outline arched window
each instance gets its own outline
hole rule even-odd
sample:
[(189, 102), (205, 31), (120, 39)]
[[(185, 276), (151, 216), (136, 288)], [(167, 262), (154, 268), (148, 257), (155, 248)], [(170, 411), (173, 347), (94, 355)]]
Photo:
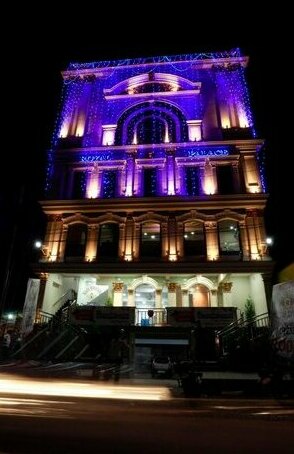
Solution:
[(164, 121), (160, 117), (151, 115), (144, 118), (136, 125), (136, 129), (137, 143), (142, 144), (163, 143), (165, 140), (165, 135), (167, 126), (166, 126)]
[(161, 248), (161, 237), (160, 224), (155, 222), (147, 222), (142, 224), (141, 231), (141, 243), (140, 252), (141, 258), (156, 257), (161, 257), (162, 253)]
[(106, 223), (101, 225), (99, 235), (98, 250), (98, 254), (97, 252), (98, 258), (103, 256), (103, 260), (112, 260), (118, 257), (119, 230), (118, 224), (112, 223)]
[(188, 139), (188, 131), (186, 119), (182, 112), (175, 106), (166, 102), (151, 100), (138, 104), (128, 109), (122, 114), (117, 123), (115, 138), (115, 145), (121, 145), (138, 143), (142, 144), (147, 143), (180, 142), (186, 142)]
[(155, 308), (155, 290), (153, 286), (149, 284), (141, 284), (136, 288), (135, 293), (135, 304), (137, 308), (147, 308), (145, 309)]
[(189, 290), (189, 302), (191, 307), (209, 307), (210, 305), (210, 294), (209, 289), (205, 286), (201, 284), (194, 284)]
[(85, 251), (87, 239), (87, 225), (82, 223), (77, 223), (69, 225), (66, 243), (65, 252), (65, 261), (80, 261), (84, 260), (85, 255)]
[(206, 248), (204, 231), (203, 227), (203, 223), (195, 221), (190, 222), (186, 222), (184, 226), (184, 256), (189, 257), (194, 256), (192, 257), (204, 258), (206, 255)]
[(227, 257), (225, 256), (234, 257), (239, 257), (241, 252), (239, 234), (239, 227), (238, 222), (231, 220), (223, 220), (218, 223), (219, 240), (219, 244), (220, 256)]

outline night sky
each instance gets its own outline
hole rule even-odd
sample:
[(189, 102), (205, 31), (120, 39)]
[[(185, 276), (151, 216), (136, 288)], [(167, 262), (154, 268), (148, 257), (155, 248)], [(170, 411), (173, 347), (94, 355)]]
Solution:
[[(279, 221), (281, 217), (281, 202), (284, 193), (290, 190), (287, 178), (281, 178), (282, 163), (280, 149), (281, 127), (277, 113), (281, 100), (280, 91), (283, 87), (277, 86), (278, 66), (273, 64), (278, 42), (274, 39), (271, 24), (254, 16), (232, 21), (227, 17), (224, 23), (219, 16), (217, 22), (207, 15), (201, 16), (201, 23), (207, 22), (207, 27), (201, 27), (194, 14), (180, 14), (175, 9), (173, 19), (150, 11), (141, 18), (125, 20), (118, 25), (119, 14), (116, 15), (115, 25), (111, 23), (112, 9), (107, 12), (107, 20), (101, 15), (89, 11), (85, 14), (78, 10), (74, 18), (63, 14), (58, 15), (44, 8), (42, 12), (34, 11), (39, 17), (38, 21), (33, 18), (25, 21), (11, 22), (11, 34), (6, 41), (9, 45), (6, 61), (7, 74), (5, 88), (12, 95), (8, 108), (11, 129), (8, 152), (4, 156), (11, 174), (8, 184), (1, 181), (1, 209), (3, 214), (1, 222), (1, 232), (3, 251), (1, 257), (3, 270), (1, 274), (5, 280), (6, 257), (11, 247), (15, 222), (17, 223), (17, 234), (16, 247), (27, 249), (33, 238), (42, 235), (43, 221), (36, 201), (42, 199), (46, 162), (46, 151), (49, 146), (59, 106), (62, 82), (61, 71), (72, 61), (81, 62), (151, 56), (221, 51), (239, 47), (243, 54), (250, 57), (247, 76), (254, 119), (258, 137), (266, 139), (266, 159), (270, 198), (267, 208), (267, 221), (268, 233), (279, 238), (273, 251), (279, 259), (289, 261), (293, 252), (284, 239), (291, 236), (293, 224), (282, 225)], [(21, 187), (24, 192), (25, 204), (20, 204)], [(22, 274), (22, 263), (18, 263), (16, 275)], [(20, 217), (25, 217), (26, 223), (20, 222)], [(14, 301), (13, 306), (21, 304)], [(101, 29), (101, 21), (105, 27)]]

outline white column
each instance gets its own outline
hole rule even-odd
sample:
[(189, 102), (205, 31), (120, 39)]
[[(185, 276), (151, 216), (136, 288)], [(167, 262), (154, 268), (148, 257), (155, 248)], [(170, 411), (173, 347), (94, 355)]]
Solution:
[(122, 301), (123, 290), (124, 284), (121, 282), (114, 282), (113, 285), (113, 306), (115, 307), (124, 305), (122, 303)]
[(135, 306), (135, 293), (133, 289), (128, 289), (128, 306), (133, 307)]
[(168, 307), (176, 307), (176, 290), (177, 284), (175, 283), (169, 283), (168, 286)]
[(189, 307), (189, 297), (188, 290), (184, 289), (186, 290), (182, 290), (182, 306), (185, 307)]
[(157, 289), (155, 292), (155, 307), (158, 308), (162, 308), (162, 289)]

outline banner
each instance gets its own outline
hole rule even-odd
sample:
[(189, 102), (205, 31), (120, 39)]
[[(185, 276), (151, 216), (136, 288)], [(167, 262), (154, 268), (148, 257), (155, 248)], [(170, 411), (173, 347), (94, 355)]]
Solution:
[(236, 320), (236, 307), (209, 307), (205, 308), (193, 307), (167, 307), (167, 321), (169, 325), (176, 326), (192, 326), (196, 325), (202, 328), (208, 328), (219, 329), (223, 328), (228, 325), (232, 322)]
[(24, 306), (23, 311), (23, 315), (21, 329), (21, 335), (25, 337), (33, 330), (34, 322), (35, 321), (37, 304), (40, 285), (40, 279), (34, 279), (30, 278), (28, 281), (27, 289)]
[(271, 339), (274, 351), (279, 356), (288, 361), (294, 361), (294, 281), (281, 283), (273, 286), (272, 301), (272, 328)]

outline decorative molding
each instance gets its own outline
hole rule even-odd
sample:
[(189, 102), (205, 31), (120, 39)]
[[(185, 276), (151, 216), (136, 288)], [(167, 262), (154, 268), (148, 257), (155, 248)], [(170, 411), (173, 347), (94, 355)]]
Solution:
[(124, 283), (120, 282), (115, 282), (111, 285), (113, 286), (113, 291), (116, 292), (122, 292), (124, 287)]
[(227, 293), (231, 292), (232, 287), (233, 283), (231, 282), (224, 282), (219, 285), (219, 289), (223, 291), (223, 293)]
[(168, 292), (172, 293), (176, 292), (177, 286), (177, 284), (175, 283), (168, 283)]

